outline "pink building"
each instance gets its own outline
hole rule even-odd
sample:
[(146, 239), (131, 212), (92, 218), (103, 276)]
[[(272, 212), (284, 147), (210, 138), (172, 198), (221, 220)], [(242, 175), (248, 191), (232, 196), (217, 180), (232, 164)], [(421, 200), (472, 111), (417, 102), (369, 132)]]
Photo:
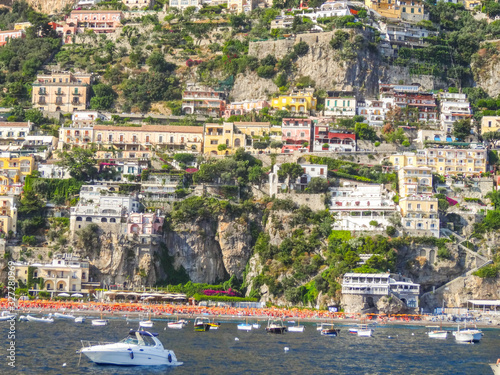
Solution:
[(154, 213), (130, 213), (127, 223), (127, 234), (159, 234), (162, 228), (164, 220), (164, 216), (159, 216)]
[(308, 119), (284, 118), (282, 124), (282, 143), (283, 141), (282, 153), (289, 153), (298, 150), (309, 151), (312, 137), (312, 120)]
[(247, 100), (240, 102), (234, 102), (226, 106), (224, 113), (224, 117), (227, 118), (233, 115), (243, 115), (250, 112), (255, 111), (259, 111), (266, 107), (270, 107), (270, 103), (265, 100)]
[(108, 10), (76, 10), (71, 12), (70, 16), (66, 20), (66, 24), (63, 28), (64, 39), (64, 43), (72, 43), (72, 35), (82, 33), (87, 29), (91, 29), (96, 33), (110, 33), (116, 30), (116, 28), (120, 26), (123, 15), (122, 11)]
[(11, 39), (21, 38), (25, 38), (25, 31), (23, 30), (8, 30), (4, 31), (0, 31), (0, 46), (2, 46), (6, 44)]

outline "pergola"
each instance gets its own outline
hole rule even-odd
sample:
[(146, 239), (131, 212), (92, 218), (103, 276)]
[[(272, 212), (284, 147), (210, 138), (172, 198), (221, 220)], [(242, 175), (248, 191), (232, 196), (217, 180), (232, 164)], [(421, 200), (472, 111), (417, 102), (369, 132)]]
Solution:
[(484, 313), (485, 311), (488, 306), (489, 310), (494, 309), (495, 313), (497, 311), (497, 307), (500, 307), (500, 300), (469, 300), (468, 299), (467, 304), (468, 309), (470, 303), (473, 307), (473, 308), (477, 307), (481, 308), (481, 306)]

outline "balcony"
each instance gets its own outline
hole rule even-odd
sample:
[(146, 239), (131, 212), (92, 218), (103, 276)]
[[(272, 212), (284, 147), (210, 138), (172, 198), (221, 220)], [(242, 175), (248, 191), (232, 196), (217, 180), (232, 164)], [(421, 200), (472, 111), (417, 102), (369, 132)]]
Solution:
[(39, 90), (38, 93), (38, 95), (47, 95), (47, 92), (44, 90)]
[(71, 94), (74, 96), (81, 96), (81, 93), (77, 92), (72, 92)]
[(39, 98), (38, 102), (36, 102), (40, 105), (46, 105), (47, 103), (46, 104), (45, 98)]
[(60, 96), (66, 95), (63, 93), (65, 92), (58, 91), (54, 94)]

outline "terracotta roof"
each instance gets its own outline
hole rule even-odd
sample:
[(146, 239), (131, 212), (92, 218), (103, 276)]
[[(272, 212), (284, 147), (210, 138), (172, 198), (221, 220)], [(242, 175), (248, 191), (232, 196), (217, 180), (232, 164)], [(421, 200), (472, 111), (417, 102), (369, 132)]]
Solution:
[(15, 33), (21, 33), (25, 31), (23, 30), (3, 30), (5, 31), (0, 31), (0, 34)]
[(102, 130), (107, 131), (130, 131), (134, 132), (143, 131), (159, 132), (178, 133), (196, 133), (203, 134), (203, 127), (199, 126), (185, 126), (163, 125), (152, 125), (132, 126), (116, 126), (98, 125), (94, 125), (94, 131)]
[(27, 122), (0, 122), (0, 127), (28, 127), (29, 125), (29, 123)]

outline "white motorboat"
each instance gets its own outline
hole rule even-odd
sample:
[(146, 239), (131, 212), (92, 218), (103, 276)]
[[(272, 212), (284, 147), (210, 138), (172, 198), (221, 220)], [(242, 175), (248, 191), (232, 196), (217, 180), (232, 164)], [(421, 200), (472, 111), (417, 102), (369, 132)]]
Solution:
[(477, 330), (470, 329), (466, 329), (464, 330), (460, 330), (456, 332), (454, 332), (455, 340), (458, 342), (479, 342), (482, 338), (483, 335), (481, 331)]
[(25, 315), (21, 315), (18, 320), (21, 321), (28, 321), (28, 319)]
[(76, 318), (72, 315), (66, 314), (55, 313), (52, 315), (56, 318), (61, 319), (69, 319), (73, 320)]
[(83, 317), (76, 317), (74, 320), (75, 323), (83, 323), (85, 322), (85, 318)]
[(253, 323), (252, 326), (253, 329), (260, 329), (261, 327), (262, 326), (258, 323)]
[(164, 349), (163, 345), (157, 337), (158, 333), (151, 333), (147, 331), (142, 331), (130, 330), (128, 337), (117, 343), (94, 343), (82, 340), (83, 348), (79, 351), (84, 354), (92, 361), (98, 364), (121, 365), (133, 366), (134, 365), (142, 366), (147, 365), (161, 365), (178, 366), (184, 363), (178, 361), (173, 351)]
[(5, 321), (12, 320), (16, 318), (17, 314), (9, 312), (10, 311), (2, 311), (1, 315), (0, 316), (0, 321)]
[(304, 332), (305, 327), (304, 326), (299, 324), (299, 321), (297, 321), (297, 325), (288, 327), (288, 331), (291, 332)]
[(340, 329), (335, 328), (333, 323), (322, 323), (321, 326), (321, 335), (327, 336), (331, 336), (335, 337), (339, 336), (340, 332)]
[(175, 329), (181, 329), (189, 323), (185, 320), (176, 320), (178, 321), (168, 322), (167, 324), (168, 328)]
[(429, 330), (427, 333), (427, 334), (429, 338), (438, 339), (446, 339), (448, 331), (442, 330), (442, 327), (440, 326), (428, 326), (425, 328), (434, 328), (433, 330)]
[(253, 325), (248, 323), (248, 318), (246, 318), (245, 323), (241, 323), (237, 325), (237, 329), (239, 330), (246, 331), (251, 331), (253, 327)]
[(143, 328), (152, 328), (154, 324), (152, 320), (151, 319), (151, 314), (148, 314), (148, 320), (144, 320), (141, 316), (141, 319), (139, 323), (139, 326)]
[(500, 375), (500, 359), (496, 362), (498, 363), (494, 363), (490, 364), (490, 366), (494, 374), (495, 375)]
[(33, 322), (49, 323), (53, 323), (54, 321), (54, 319), (52, 318), (40, 318), (29, 315), (26, 316), (26, 317), (28, 321)]
[(357, 335), (360, 337), (371, 337), (373, 334), (374, 330), (368, 327), (368, 325), (362, 324), (363, 325), (359, 325), (359, 327), (357, 330)]
[(100, 319), (96, 319), (92, 320), (92, 325), (95, 326), (106, 326), (108, 324), (108, 320), (107, 319), (103, 319), (102, 313), (101, 312)]

